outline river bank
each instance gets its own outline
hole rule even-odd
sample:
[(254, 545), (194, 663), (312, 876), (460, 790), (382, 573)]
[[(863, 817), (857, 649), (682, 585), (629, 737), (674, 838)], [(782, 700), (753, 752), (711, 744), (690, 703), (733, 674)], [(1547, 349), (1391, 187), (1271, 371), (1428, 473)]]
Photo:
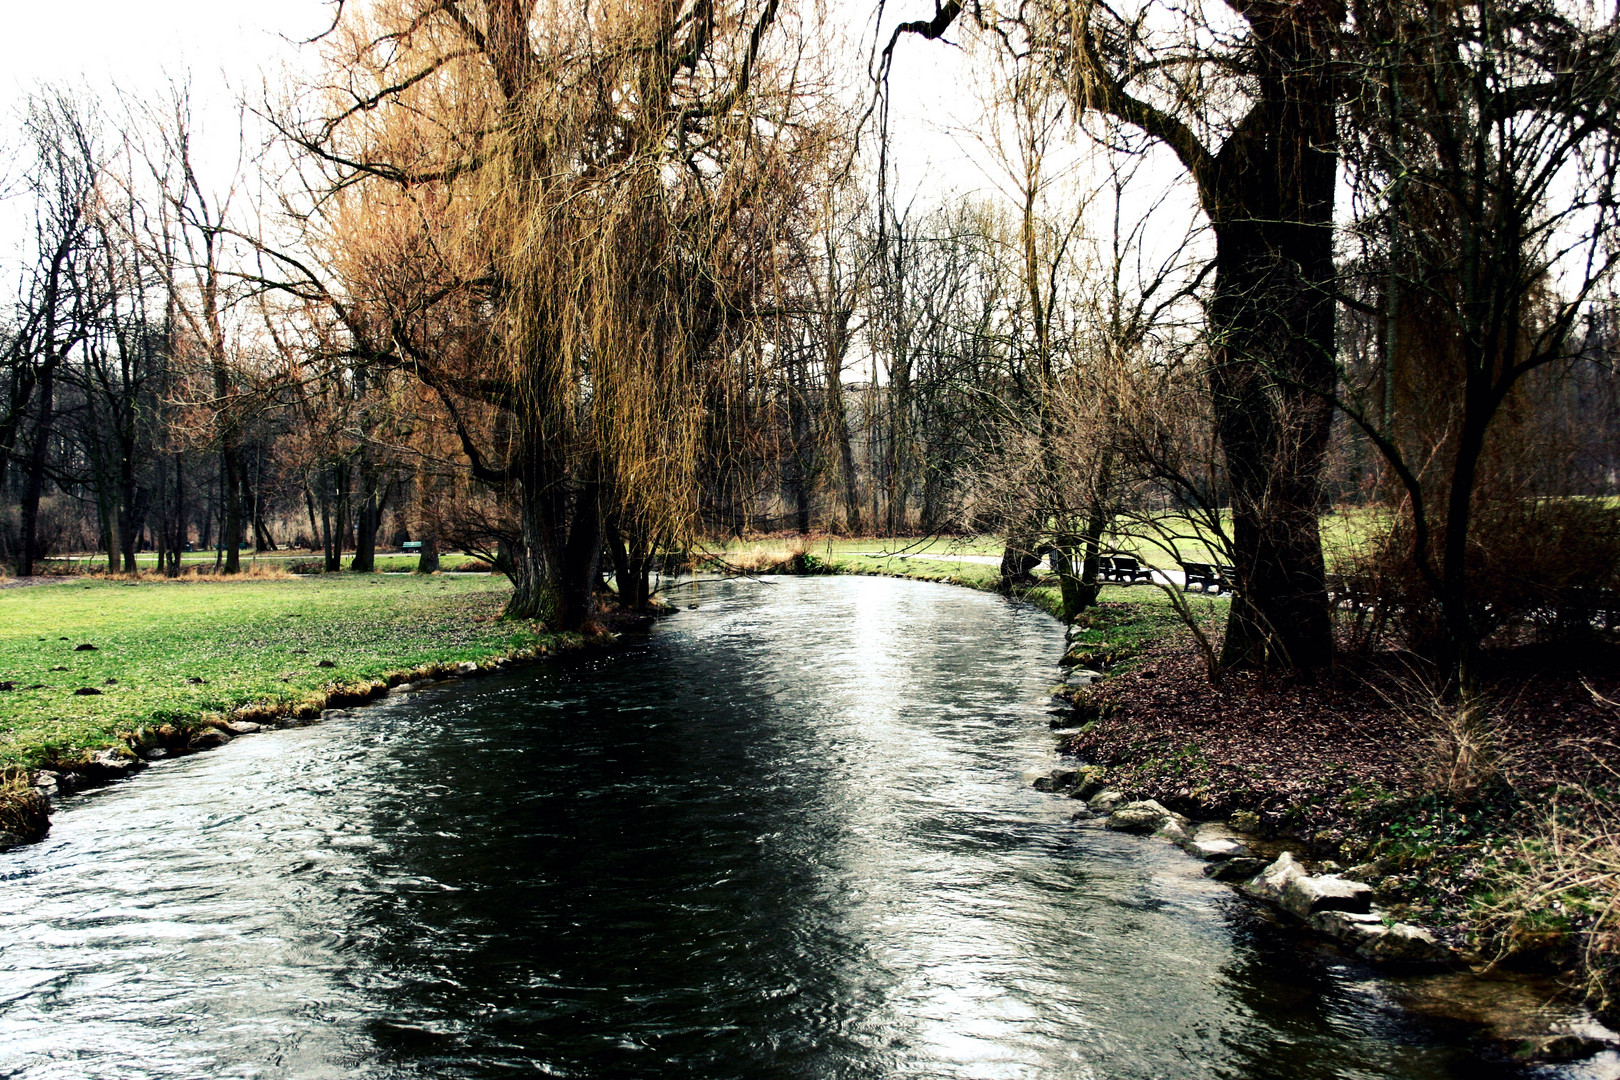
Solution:
[[(1620, 657), (1613, 642), (1593, 641), (1587, 649), (1510, 649), (1499, 654), (1487, 695), (1494, 704), (1485, 723), (1462, 726), (1442, 695), (1426, 691), (1412, 666), (1393, 654), (1349, 659), (1336, 671), (1308, 684), (1237, 674), (1212, 683), (1202, 657), (1158, 588), (1106, 589), (1103, 602), (1069, 630), (1065, 680), (1054, 694), (1060, 753), (1089, 769), (1060, 769), (1040, 786), (1075, 798), (1109, 794), (1109, 805), (1151, 801), (1186, 819), (1235, 826), (1266, 853), (1297, 852), (1307, 869), (1368, 887), (1384, 927), (1414, 925), (1432, 934), (1457, 966), (1483, 973), (1508, 969), (1544, 975), (1611, 1024), (1620, 1019), (1620, 825), (1616, 817), (1620, 755), (1614, 736), (1620, 717)], [(996, 591), (996, 567), (882, 553), (838, 554), (818, 559), (812, 571), (894, 576)], [(1537, 1061), (1584, 1056), (1607, 1045), (1602, 1040), (1553, 1032), (1519, 1047)], [(1056, 588), (1038, 586), (1018, 596), (1060, 617)], [(1206, 613), (1215, 632), (1221, 611), (1211, 602)]]
[(1201, 819), (1234, 819), (1258, 835), (1287, 843), (1315, 864), (1367, 885), (1395, 917), (1423, 924), (1473, 966), (1503, 965), (1551, 973), (1612, 1023), (1617, 1013), (1616, 922), (1620, 837), (1614, 814), (1620, 747), (1616, 747), (1614, 699), (1620, 687), (1612, 645), (1554, 653), (1533, 649), (1505, 651), (1496, 659), (1488, 721), (1466, 726), (1443, 698), (1423, 692), (1396, 656), (1372, 657), (1307, 684), (1231, 674), (1213, 685), (1194, 649), (1173, 637), (1144, 652), (1130, 672), (1065, 692), (1075, 729), (1062, 743), (1063, 753), (1103, 767), (1108, 785)]
[(49, 796), (105, 782), (141, 768), (146, 761), (213, 747), (262, 726), (310, 722), (329, 710), (376, 698), (405, 683), (469, 675), (587, 644), (579, 635), (556, 634), (499, 618), (509, 587), (504, 578), (485, 576), (331, 576), (199, 581), (77, 577), (0, 593), (0, 843), (38, 839), (48, 827)]
[(680, 610), (635, 644), (383, 700), (326, 722), (238, 740), (227, 751), (158, 762), (135, 782), (63, 801), (49, 839), (8, 854), (8, 888), (0, 891), (0, 1072), (31, 1079), (140, 1069), (184, 1075), (475, 1076), (541, 1068), (562, 1075), (654, 1075), (709, 1080), (770, 1074), (879, 1076), (1346, 1080), (1524, 1080), (1465, 1026), (1396, 1009), (1403, 977), (1311, 953), (1172, 846), (1071, 819), (1074, 804), (1016, 782), (1020, 771), (1049, 762), (1048, 695), (1064, 631), (1033, 608), (963, 589), (850, 577), (682, 584)]
[[(1372, 887), (1388, 916), (1425, 925), (1475, 967), (1503, 957), (1566, 977), (1589, 976), (1593, 1002), (1603, 1009), (1611, 944), (1601, 920), (1602, 889), (1588, 886), (1537, 901), (1527, 889), (1556, 839), (1550, 805), (1577, 824), (1575, 793), (1597, 793), (1615, 760), (1604, 749), (1613, 724), (1600, 699), (1620, 694), (1610, 681), (1580, 687), (1577, 676), (1604, 658), (1563, 657), (1562, 680), (1546, 680), (1547, 658), (1526, 654), (1501, 674), (1516, 703), (1497, 737), (1530, 748), (1463, 792), (1436, 790), (1435, 728), (1394, 702), (1373, 664), (1309, 686), (1231, 677), (1212, 687), (1159, 589), (1117, 588), (1069, 634), (1066, 661), (1101, 668), (1108, 678), (1075, 677), (1062, 688), (1064, 751), (1103, 769), (1087, 776), (1133, 800), (1155, 800), (1194, 819), (1237, 820), (1245, 832), (1297, 851), (1314, 871), (1343, 873)], [(476, 674), (585, 642), (497, 621), (505, 583), (497, 579), (333, 578), (267, 582), (161, 583), (80, 580), (26, 590), (66, 634), (48, 635), (0, 610), (0, 660), (12, 666), (65, 656), (45, 673), (59, 683), (0, 693), (0, 704), (43, 700), (73, 720), (8, 726), (14, 807), (43, 825), (42, 789), (59, 793), (123, 775), (151, 760), (222, 744), (257, 727), (317, 720), (323, 712), (440, 678)], [(856, 554), (799, 569), (933, 580), (994, 592), (995, 569), (904, 561), (895, 573), (887, 556)], [(1049, 611), (1056, 589), (1038, 586), (1023, 597)], [(184, 675), (156, 663), (159, 656), (206, 674)], [(103, 689), (101, 694), (74, 693), (69, 685)], [(48, 735), (63, 732), (77, 741), (52, 742)]]

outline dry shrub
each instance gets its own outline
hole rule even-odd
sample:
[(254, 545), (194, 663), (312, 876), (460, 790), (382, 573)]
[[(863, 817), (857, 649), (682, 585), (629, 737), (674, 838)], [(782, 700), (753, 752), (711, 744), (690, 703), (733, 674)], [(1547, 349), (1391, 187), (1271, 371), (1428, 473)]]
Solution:
[(178, 577), (170, 578), (161, 571), (144, 570), (134, 573), (112, 573), (105, 571), (91, 571), (80, 576), (97, 580), (150, 583), (177, 581), (192, 583), (199, 582), (229, 582), (249, 580), (295, 580), (297, 576), (282, 564), (260, 564), (254, 563), (243, 567), (239, 574), (226, 574), (199, 566), (184, 567)]
[[(1476, 505), (1467, 553), (1468, 594), (1474, 622), (1484, 637), (1505, 628), (1539, 627), (1543, 633), (1563, 638), (1589, 632), (1590, 611), (1600, 593), (1620, 587), (1620, 510), (1595, 500), (1576, 498), (1480, 500)], [(1447, 633), (1440, 607), (1416, 560), (1413, 520), (1409, 512), (1391, 517), (1365, 544), (1345, 555), (1340, 566), (1368, 600), (1373, 623), (1393, 622), (1413, 650), (1430, 657), (1444, 655)], [(1438, 575), (1440, 533), (1431, 532), (1431, 559)]]
[(802, 538), (758, 540), (726, 552), (714, 552), (709, 559), (725, 573), (743, 574), (786, 573), (798, 572), (803, 568), (808, 550), (808, 543)]
[(1406, 672), (1388, 675), (1391, 687), (1374, 685), (1376, 690), (1392, 708), (1416, 745), (1424, 749), (1424, 757), (1417, 772), (1426, 787), (1457, 802), (1468, 801), (1489, 784), (1507, 780), (1514, 760), (1501, 711), (1482, 700), (1464, 701), (1453, 686), (1416, 660), (1410, 660)]
[(44, 796), (33, 787), (27, 770), (12, 768), (0, 770), (0, 833), (25, 840), (33, 840), (43, 836), (48, 827), (49, 805)]
[(1620, 820), (1611, 798), (1584, 788), (1564, 789), (1544, 816), (1539, 831), (1522, 842), (1512, 868), (1505, 875), (1507, 887), (1479, 912), (1478, 929), (1483, 939), (1495, 943), (1500, 959), (1546, 949), (1550, 945), (1574, 945), (1578, 960), (1578, 988), (1600, 1012), (1613, 1017), (1620, 1008)]
[[(183, 572), (180, 579), (190, 581), (224, 582), (246, 580), (294, 580), (296, 576), (280, 563), (274, 564), (251, 564), (245, 567), (237, 574), (232, 575), (217, 573), (210, 570), (197, 569)], [(155, 579), (161, 579), (162, 575), (150, 575)]]

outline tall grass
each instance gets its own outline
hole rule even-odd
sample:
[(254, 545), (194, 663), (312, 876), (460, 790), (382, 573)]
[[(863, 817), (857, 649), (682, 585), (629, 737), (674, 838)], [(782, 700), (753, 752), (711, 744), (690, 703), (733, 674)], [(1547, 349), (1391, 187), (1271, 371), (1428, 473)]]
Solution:
[(1620, 1012), (1620, 822), (1611, 793), (1607, 795), (1584, 788), (1569, 788), (1545, 811), (1539, 831), (1523, 841), (1505, 880), (1507, 886), (1480, 910), (1477, 925), (1482, 938), (1495, 944), (1499, 959), (1556, 945), (1573, 945), (1576, 955), (1577, 988), (1598, 1011), (1611, 1017)]

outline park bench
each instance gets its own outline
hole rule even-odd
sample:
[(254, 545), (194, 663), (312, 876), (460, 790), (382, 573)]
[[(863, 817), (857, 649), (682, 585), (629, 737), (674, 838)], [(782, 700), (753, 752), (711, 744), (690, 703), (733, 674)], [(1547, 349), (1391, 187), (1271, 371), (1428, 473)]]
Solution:
[(1365, 580), (1359, 576), (1331, 573), (1325, 579), (1327, 595), (1331, 607), (1360, 611), (1364, 608), (1370, 606), (1370, 599)]
[(404, 541), (401, 548), (405, 552), (420, 552), (423, 548), (423, 541)]
[(1099, 577), (1119, 583), (1128, 585), (1140, 580), (1151, 582), (1153, 578), (1153, 568), (1142, 566), (1135, 558), (1116, 555), (1110, 559), (1110, 569), (1106, 577), (1099, 571)]
[(1201, 592), (1235, 592), (1237, 579), (1234, 567), (1225, 565), (1197, 562), (1181, 562), (1181, 566), (1184, 573), (1183, 591), (1191, 591), (1196, 585)]

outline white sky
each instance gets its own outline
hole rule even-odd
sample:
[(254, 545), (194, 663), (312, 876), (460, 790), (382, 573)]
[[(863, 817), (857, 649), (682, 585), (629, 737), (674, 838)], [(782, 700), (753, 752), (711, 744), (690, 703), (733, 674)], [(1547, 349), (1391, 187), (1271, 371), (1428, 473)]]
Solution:
[[(238, 158), (238, 99), (259, 100), (262, 78), (279, 83), (283, 68), (313, 65), (315, 50), (297, 44), (328, 28), (333, 12), (331, 0), (79, 0), (68, 4), (23, 0), (0, 0), (0, 153), (20, 146), (19, 118), (30, 91), (45, 83), (85, 87), (103, 95), (115, 87), (136, 98), (160, 98), (171, 78), (190, 79), (197, 165), (207, 184), (219, 191), (228, 183)], [(974, 90), (977, 59), (948, 42), (909, 37), (898, 48), (891, 80), (891, 192), (901, 207), (914, 200), (923, 212), (950, 193), (990, 192), (997, 184), (975, 160), (983, 150), (951, 133), (980, 123), (980, 104)], [(843, 27), (852, 83), (870, 93), (864, 72), (872, 45), (871, 21), (878, 0), (825, 0), (831, 20)], [(9, 279), (20, 242), (27, 236), (29, 209), (26, 198), (3, 196), (11, 178), (0, 164), (0, 278)], [(932, 16), (933, 0), (888, 0), (882, 41), (896, 22)], [(863, 147), (875, 147), (875, 128), (864, 135)], [(0, 298), (9, 292), (9, 280), (0, 286)]]
[[(328, 0), (74, 0), (70, 3), (0, 0), (0, 152), (20, 149), (20, 118), (30, 94), (42, 85), (80, 87), (107, 96), (115, 87), (137, 98), (159, 96), (172, 77), (191, 83), (200, 173), (223, 185), (237, 160), (237, 100), (244, 94), (256, 100), (262, 73), (300, 62), (296, 40), (309, 38), (330, 24)], [(0, 265), (9, 264), (29, 225), (25, 198), (0, 199)]]
[[(212, 149), (215, 167), (228, 169), (235, 160), (235, 102), (245, 92), (252, 99), (263, 72), (308, 62), (312, 51), (296, 45), (330, 25), (331, 0), (82, 0), (66, 5), (27, 0), (0, 0), (0, 148), (17, 143), (18, 117), (30, 92), (41, 84), (84, 85), (102, 93), (117, 87), (136, 97), (159, 95), (171, 77), (190, 78), (205, 170)], [(922, 186), (971, 190), (984, 186), (984, 177), (942, 131), (976, 119), (977, 107), (963, 77), (965, 66), (960, 50), (941, 42), (910, 39), (898, 51), (893, 80), (892, 128), (898, 136), (894, 160), (903, 192)], [(874, 0), (831, 0), (832, 17), (850, 27), (852, 64), (862, 68), (871, 36), (861, 36), (876, 6)], [(886, 22), (930, 16), (933, 5), (927, 0), (893, 0)], [(10, 235), (15, 228), (0, 225), (0, 244)], [(12, 216), (12, 208), (0, 203), (0, 217)]]
[(192, 69), (196, 84), (213, 83), (212, 90), (224, 90), (226, 80), (253, 79), (262, 64), (293, 55), (296, 50), (283, 37), (310, 37), (327, 24), (329, 8), (324, 0), (279, 0), (255, 2), (244, 0), (73, 0), (67, 4), (33, 0), (0, 0), (0, 26), (5, 30), (1, 69), (6, 73), (0, 86), (7, 107), (26, 94), (29, 85), (42, 80), (74, 81), (83, 78), (104, 85), (114, 82), (134, 90), (160, 85), (164, 70)]

